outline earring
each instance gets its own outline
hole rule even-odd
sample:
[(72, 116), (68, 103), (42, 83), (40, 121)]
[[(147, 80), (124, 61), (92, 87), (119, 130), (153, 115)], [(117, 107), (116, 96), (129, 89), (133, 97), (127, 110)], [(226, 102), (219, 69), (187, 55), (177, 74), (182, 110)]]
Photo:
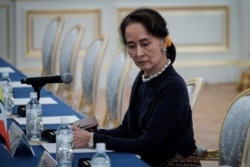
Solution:
[(162, 52), (166, 52), (166, 48), (162, 48), (161, 50)]

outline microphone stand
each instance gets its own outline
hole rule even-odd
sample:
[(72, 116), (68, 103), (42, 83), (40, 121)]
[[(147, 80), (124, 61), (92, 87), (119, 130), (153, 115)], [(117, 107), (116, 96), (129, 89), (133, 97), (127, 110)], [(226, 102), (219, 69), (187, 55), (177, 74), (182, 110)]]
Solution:
[(37, 94), (37, 99), (39, 102), (40, 96), (40, 92), (41, 88), (46, 84), (42, 82), (40, 83), (35, 83), (31, 84), (34, 90)]

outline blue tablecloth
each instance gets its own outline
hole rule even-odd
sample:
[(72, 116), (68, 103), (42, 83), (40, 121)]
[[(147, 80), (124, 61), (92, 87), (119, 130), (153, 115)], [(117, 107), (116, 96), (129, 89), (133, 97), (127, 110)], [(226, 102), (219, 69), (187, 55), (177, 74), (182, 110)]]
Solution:
[[(0, 145), (0, 166), (3, 167), (36, 167), (39, 161), (44, 150), (43, 146), (37, 145), (32, 147), (35, 153), (34, 157), (22, 148), (22, 150), (18, 149), (15, 156), (11, 157), (9, 153), (6, 151), (2, 145)], [(84, 117), (79, 113), (74, 110), (69, 106), (57, 97), (55, 96), (44, 88), (42, 88), (40, 92), (40, 97), (50, 97), (57, 101), (57, 104), (47, 104), (49, 105), (42, 104), (42, 116), (55, 116), (76, 115), (79, 119)], [(139, 159), (133, 154), (129, 153), (107, 152), (111, 160), (111, 167), (148, 167), (148, 165)], [(9, 75), (12, 81), (19, 81), (26, 77), (26, 76), (14, 67), (5, 61), (0, 58), (0, 67), (10, 67), (14, 69), (16, 73), (10, 73)], [(20, 98), (29, 97), (30, 92), (35, 90), (31, 87), (24, 87), (20, 88), (13, 88), (14, 94), (14, 98)], [(79, 158), (91, 158), (93, 155), (93, 153), (74, 153), (74, 167), (77, 167)], [(59, 125), (47, 125), (44, 129), (56, 129)], [(8, 127), (14, 119), (8, 119)], [(18, 114), (17, 111), (17, 105), (14, 109), (14, 114)], [(19, 126), (23, 129), (26, 127)], [(51, 155), (55, 158), (55, 154)]]
[[(39, 161), (44, 150), (42, 146), (32, 146), (35, 153), (35, 157), (25, 152), (25, 150), (18, 150), (18, 151), (15, 157), (11, 157), (0, 145), (0, 166), (3, 167), (36, 167)], [(108, 152), (107, 153), (110, 158), (111, 162), (111, 167), (148, 167), (148, 166), (134, 155), (129, 153)], [(75, 153), (74, 156), (74, 167), (78, 167), (78, 160), (81, 158), (90, 158), (92, 157), (94, 153)], [(55, 158), (55, 154), (51, 154), (53, 158)]]

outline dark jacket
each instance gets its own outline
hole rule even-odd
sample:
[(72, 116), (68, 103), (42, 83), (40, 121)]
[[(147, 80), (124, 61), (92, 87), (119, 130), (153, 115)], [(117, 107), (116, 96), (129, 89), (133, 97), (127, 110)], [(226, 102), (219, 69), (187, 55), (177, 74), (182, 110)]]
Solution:
[(171, 64), (163, 73), (148, 82), (142, 82), (141, 75), (142, 77), (143, 72), (139, 72), (138, 76), (137, 76), (133, 85), (128, 109), (125, 115), (121, 125), (116, 128), (108, 130), (100, 130), (94, 134), (94, 143), (101, 142), (105, 142), (108, 150), (109, 149), (122, 152), (131, 152), (140, 155), (144, 161), (152, 166), (158, 164), (163, 161), (174, 157), (177, 152), (184, 156), (191, 155), (196, 148), (193, 131), (192, 120), (192, 112), (189, 103), (189, 99), (187, 89), (185, 82), (174, 69)]

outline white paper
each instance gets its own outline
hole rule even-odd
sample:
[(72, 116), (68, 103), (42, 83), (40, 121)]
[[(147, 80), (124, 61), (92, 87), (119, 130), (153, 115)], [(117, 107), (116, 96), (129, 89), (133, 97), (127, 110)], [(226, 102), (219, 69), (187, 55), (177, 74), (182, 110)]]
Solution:
[[(44, 143), (42, 144), (41, 144), (44, 148), (45, 149), (50, 153), (56, 153), (56, 143)], [(76, 153), (90, 153), (95, 152), (97, 151), (93, 148), (83, 148), (79, 149), (73, 149), (73, 152)], [(113, 152), (113, 150), (106, 150), (106, 152)]]
[[(61, 117), (65, 117), (69, 118), (69, 121), (70, 123), (76, 121), (80, 119), (74, 115), (70, 115), (72, 116), (54, 116), (42, 117), (42, 120), (44, 125), (49, 124), (60, 124), (61, 122)], [(17, 118), (12, 118), (20, 125), (26, 125), (26, 117), (19, 117)]]
[(16, 71), (12, 68), (10, 67), (0, 67), (0, 73), (6, 72), (13, 73)]
[[(57, 102), (53, 99), (50, 97), (41, 97), (39, 100), (40, 104), (57, 104)], [(30, 99), (31, 98), (15, 98), (14, 100), (14, 104), (17, 105), (26, 105)]]
[(20, 81), (12, 81), (12, 86), (13, 88), (26, 87), (31, 87), (31, 85), (23, 84), (22, 85)]

